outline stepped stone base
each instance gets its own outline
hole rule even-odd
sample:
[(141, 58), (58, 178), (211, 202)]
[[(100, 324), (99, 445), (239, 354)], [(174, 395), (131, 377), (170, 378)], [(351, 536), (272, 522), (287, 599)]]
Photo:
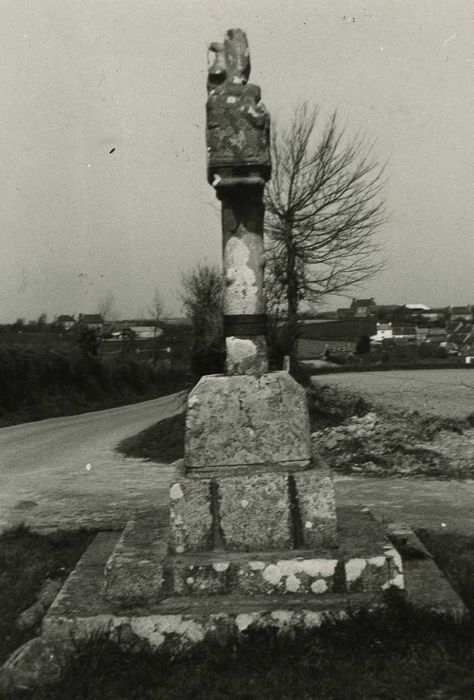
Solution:
[[(216, 596), (218, 600), (235, 595), (251, 598), (261, 595), (276, 595), (283, 599), (294, 594), (303, 595), (310, 598), (331, 593), (378, 593), (391, 586), (404, 587), (401, 559), (370, 514), (343, 508), (338, 514), (338, 546), (312, 548), (256, 550), (248, 552), (221, 549), (177, 554), (167, 553), (168, 532), (166, 527), (154, 525), (150, 518), (137, 522), (129, 523), (120, 537), (105, 567), (105, 598), (111, 602), (127, 606), (163, 603), (170, 597), (189, 596), (203, 597)], [(146, 579), (142, 586), (141, 575)], [(154, 548), (150, 553), (150, 542)]]
[(185, 463), (187, 472), (198, 472), (202, 475), (228, 474), (235, 471), (240, 473), (260, 467), (272, 468), (284, 464), (288, 469), (309, 466), (311, 455), (309, 420), (304, 389), (287, 372), (279, 371), (265, 374), (259, 377), (248, 375), (234, 376), (212, 375), (204, 376), (189, 394), (186, 421), (185, 444)]
[(42, 633), (45, 640), (77, 643), (98, 635), (104, 635), (116, 641), (124, 648), (136, 649), (143, 645), (148, 645), (155, 649), (165, 647), (178, 651), (213, 635), (223, 638), (241, 633), (250, 627), (275, 627), (281, 629), (319, 626), (325, 618), (342, 618), (361, 607), (368, 608), (383, 604), (382, 595), (364, 594), (329, 594), (311, 597), (294, 594), (286, 596), (276, 595), (261, 595), (252, 597), (235, 594), (227, 596), (172, 596), (158, 604), (126, 606), (106, 599), (103, 590), (103, 569), (117, 542), (117, 533), (100, 533), (82, 558), (44, 619)]
[[(384, 604), (383, 589), (392, 584), (398, 587), (400, 556), (380, 531), (369, 547), (366, 538), (377, 529), (367, 514), (346, 509), (341, 512), (342, 531), (340, 537), (345, 546), (338, 556), (343, 562), (346, 590), (341, 590), (341, 564), (331, 573), (334, 566), (326, 559), (326, 569), (320, 570), (314, 578), (328, 582), (328, 591), (314, 594), (272, 590), (252, 594), (235, 592), (227, 595), (209, 594), (171, 595), (160, 602), (137, 603), (136, 595), (127, 605), (124, 597), (114, 600), (104, 594), (104, 568), (111, 559), (119, 539), (118, 533), (102, 533), (98, 535), (68, 579), (43, 621), (43, 636), (44, 640), (81, 641), (101, 633), (116, 640), (125, 648), (137, 648), (143, 643), (155, 648), (165, 645), (178, 650), (202, 640), (208, 635), (234, 635), (251, 627), (275, 627), (281, 629), (319, 626), (325, 618), (342, 618), (362, 607), (368, 609)], [(403, 592), (413, 604), (462, 616), (466, 611), (464, 605), (430, 558), (404, 561), (406, 586)], [(292, 552), (293, 559), (274, 562), (273, 566), (279, 566), (284, 588), (290, 575), (298, 575), (297, 567), (307, 567), (308, 559), (298, 557), (299, 552)], [(379, 562), (374, 561), (373, 545), (377, 544), (379, 558), (381, 544), (386, 562), (393, 561), (393, 568), (380, 577)], [(215, 565), (222, 561), (223, 554), (215, 554)], [(162, 528), (161, 535), (166, 537), (166, 529)], [(269, 566), (269, 560), (259, 559)], [(353, 531), (358, 522), (359, 532)], [(256, 567), (255, 572), (265, 571)], [(358, 593), (356, 588), (365, 589)]]

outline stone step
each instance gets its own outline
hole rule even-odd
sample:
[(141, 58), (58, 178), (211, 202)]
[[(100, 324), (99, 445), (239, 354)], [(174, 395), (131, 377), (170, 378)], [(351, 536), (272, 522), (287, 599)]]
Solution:
[(165, 646), (178, 650), (214, 634), (231, 635), (243, 632), (250, 627), (270, 627), (284, 629), (319, 626), (324, 620), (342, 618), (362, 608), (369, 609), (383, 604), (383, 595), (359, 594), (331, 594), (310, 597), (296, 594), (286, 595), (257, 595), (253, 596), (234, 594), (226, 596), (171, 596), (161, 601), (130, 605), (128, 601), (112, 601), (104, 595), (104, 569), (120, 539), (117, 533), (100, 533), (83, 556), (43, 620), (42, 633), (44, 639), (78, 643), (100, 635), (112, 638), (126, 648), (137, 648), (140, 643), (155, 649)]
[(158, 518), (156, 514), (136, 518), (129, 521), (123, 531), (115, 545), (114, 549), (104, 568), (104, 594), (106, 599), (131, 604), (139, 602), (148, 603), (159, 600), (164, 582), (163, 563), (167, 553), (167, 538), (168, 528)]
[(366, 593), (375, 594), (393, 585), (403, 589), (403, 575), (400, 557), (386, 537), (383, 529), (369, 514), (358, 509), (339, 509), (338, 514), (338, 547), (306, 549), (287, 549), (247, 552), (218, 550), (187, 552), (182, 554), (168, 554), (168, 528), (154, 517), (143, 517), (129, 522), (120, 537), (105, 567), (105, 595), (108, 600), (128, 605), (137, 605), (156, 602), (171, 596), (222, 596), (237, 594), (250, 596), (275, 594), (286, 596), (297, 593), (311, 598), (332, 593)]
[(218, 555), (214, 553), (197, 556), (192, 555), (168, 557), (164, 563), (164, 570), (170, 574), (171, 591), (175, 595), (195, 595), (199, 596), (241, 594), (252, 596), (260, 594), (286, 594), (299, 593), (313, 596), (336, 591), (336, 571), (339, 560), (330, 555), (314, 557), (314, 553), (308, 553), (302, 557), (300, 552), (288, 551), (243, 554), (225, 553)]

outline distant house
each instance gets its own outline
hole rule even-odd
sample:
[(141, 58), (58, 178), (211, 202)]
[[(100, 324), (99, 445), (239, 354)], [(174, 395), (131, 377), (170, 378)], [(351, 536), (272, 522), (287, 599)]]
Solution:
[(446, 342), (447, 338), (447, 333), (446, 329), (442, 328), (429, 328), (426, 337), (425, 341), (429, 343), (442, 343)]
[(392, 323), (381, 323), (379, 321), (376, 325), (376, 334), (371, 336), (371, 340), (375, 342), (381, 342), (384, 340), (391, 339), (393, 336), (393, 332)]
[(392, 329), (392, 338), (395, 340), (410, 342), (416, 342), (417, 333), (416, 332), (416, 327), (412, 326), (396, 326), (394, 325)]
[(411, 303), (409, 304), (405, 304), (404, 307), (409, 311), (413, 313), (417, 313), (426, 312), (431, 310), (430, 307), (424, 304), (418, 303)]
[(80, 314), (77, 323), (77, 327), (86, 327), (98, 331), (102, 331), (104, 324), (104, 320), (101, 314)]
[(143, 340), (156, 338), (163, 334), (163, 330), (156, 326), (148, 326), (136, 325), (134, 326), (130, 326), (130, 330), (132, 330), (135, 335), (136, 339), (143, 339)]
[(54, 322), (54, 326), (60, 327), (67, 331), (74, 327), (76, 322), (74, 317), (70, 315), (63, 314), (56, 317)]
[(457, 322), (461, 321), (472, 322), (473, 320), (473, 307), (468, 305), (466, 306), (454, 306), (450, 307), (449, 312), (449, 320), (452, 322)]
[(336, 312), (336, 315), (338, 319), (343, 319), (354, 318), (355, 316), (355, 309), (349, 307), (346, 307), (342, 308), (338, 308)]
[(394, 314), (402, 308), (399, 304), (387, 304), (385, 305), (376, 305), (374, 309), (374, 313), (376, 313), (377, 317), (383, 319), (387, 319), (391, 318)]
[(354, 310), (354, 315), (357, 317), (366, 317), (375, 313), (376, 308), (376, 304), (374, 298), (363, 299), (359, 299), (353, 298), (350, 308)]

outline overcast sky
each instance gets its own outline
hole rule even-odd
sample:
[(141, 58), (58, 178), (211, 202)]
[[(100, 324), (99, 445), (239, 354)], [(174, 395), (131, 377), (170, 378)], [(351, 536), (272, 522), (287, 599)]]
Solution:
[(375, 140), (377, 156), (388, 161), (387, 203), (392, 219), (379, 234), (390, 267), (377, 278), (365, 284), (358, 296), (374, 296), (379, 303), (425, 303), (429, 305), (473, 303), (474, 187), (474, 3), (470, 0), (380, 0), (363, 2), (330, 0), (195, 0), (0, 0), (1, 155), (0, 322), (64, 313), (96, 312), (99, 299), (109, 290), (115, 294), (117, 312), (124, 318), (146, 313), (156, 288), (161, 291), (169, 315), (181, 312), (177, 295), (181, 273), (201, 259), (220, 263), (221, 237), (217, 201), (206, 181), (205, 141), (206, 47), (212, 41), (222, 41), (226, 28), (241, 27), (248, 33), (252, 63), (251, 81), (260, 85), (270, 116), (284, 123), (298, 103), (307, 99), (320, 106), (324, 115), (336, 109), (350, 133), (362, 131)]

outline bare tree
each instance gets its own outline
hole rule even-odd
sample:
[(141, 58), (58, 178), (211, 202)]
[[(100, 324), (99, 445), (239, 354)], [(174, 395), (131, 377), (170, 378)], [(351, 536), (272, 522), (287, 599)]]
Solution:
[(159, 323), (163, 316), (164, 312), (164, 304), (160, 293), (158, 289), (155, 289), (152, 302), (148, 307), (148, 313), (153, 320), (153, 352), (152, 361), (156, 364), (158, 357), (158, 346), (157, 342)]
[(116, 317), (115, 302), (115, 298), (114, 294), (111, 290), (107, 290), (107, 291), (98, 301), (97, 305), (97, 309), (100, 314), (104, 320), (112, 320)]
[(203, 374), (222, 371), (224, 359), (223, 336), (223, 277), (222, 272), (218, 267), (204, 263), (198, 263), (191, 271), (182, 275), (180, 297), (185, 315), (190, 319), (193, 329), (193, 370), (198, 374)]
[(385, 219), (382, 192), (384, 184), (384, 167), (373, 157), (373, 148), (361, 135), (348, 140), (344, 129), (337, 126), (336, 112), (327, 122), (318, 137), (317, 131), (318, 109), (304, 104), (296, 109), (294, 117), (287, 129), (274, 129), (272, 145), (273, 175), (265, 190), (266, 219), (265, 224), (267, 265), (266, 286), (270, 313), (285, 318), (287, 353), (294, 354), (297, 335), (298, 312), (302, 301), (312, 305), (326, 295), (346, 293), (384, 267), (377, 254), (380, 248), (373, 235)]
[(164, 304), (162, 300), (162, 297), (158, 289), (155, 289), (152, 302), (148, 307), (148, 313), (155, 322), (157, 322), (163, 317), (164, 311)]

